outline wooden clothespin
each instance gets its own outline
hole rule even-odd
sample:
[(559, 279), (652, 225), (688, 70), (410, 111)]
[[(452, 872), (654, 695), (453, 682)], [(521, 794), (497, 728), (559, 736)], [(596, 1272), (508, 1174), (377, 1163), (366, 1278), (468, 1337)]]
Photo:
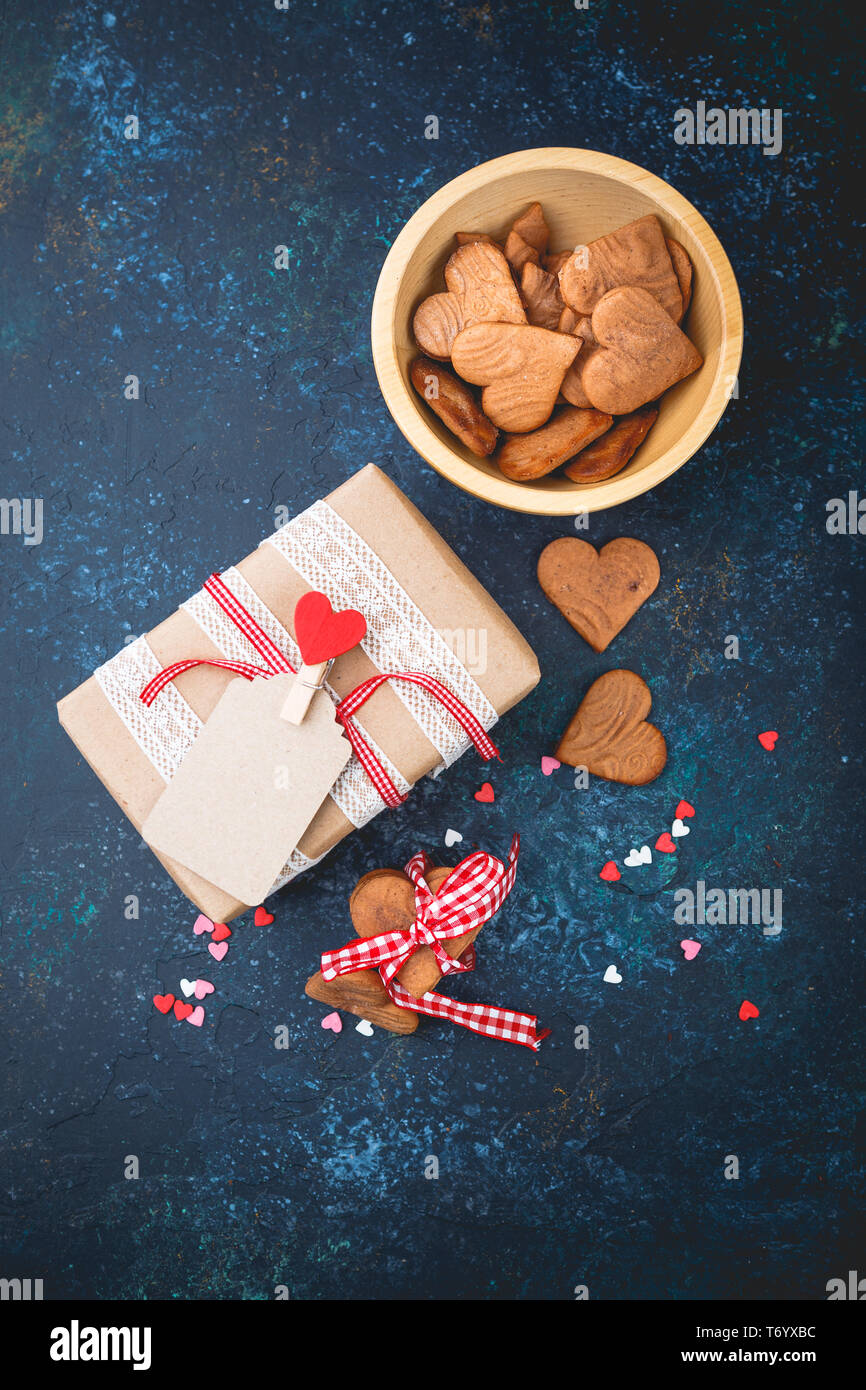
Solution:
[(366, 633), (366, 620), (360, 612), (351, 608), (335, 613), (327, 596), (319, 591), (311, 591), (301, 597), (296, 606), (294, 616), (295, 637), (301, 652), (302, 663), (280, 712), (282, 718), (295, 725), (301, 724), (316, 691), (324, 685), (336, 657), (350, 650), (360, 642)]

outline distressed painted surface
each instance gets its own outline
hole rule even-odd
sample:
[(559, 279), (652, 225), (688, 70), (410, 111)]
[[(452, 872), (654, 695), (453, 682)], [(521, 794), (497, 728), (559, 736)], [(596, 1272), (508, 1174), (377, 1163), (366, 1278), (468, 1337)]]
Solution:
[[(840, 189), (856, 137), (843, 107), (855, 49), (827, 3), (790, 13), (752, 6), (512, 4), (267, 3), (32, 6), (12, 0), (3, 37), (5, 137), (0, 172), (4, 363), (0, 434), (4, 495), (46, 499), (42, 546), (3, 536), (4, 804), (2, 914), (4, 1072), (2, 1274), (45, 1278), (46, 1297), (269, 1298), (280, 1283), (296, 1298), (570, 1297), (579, 1283), (595, 1298), (823, 1297), (826, 1280), (862, 1263), (855, 1211), (862, 1197), (861, 828), (863, 537), (827, 534), (826, 502), (864, 485), (855, 431), (851, 212)], [(370, 458), (381, 464), (439, 528), (537, 647), (544, 683), (498, 730), (504, 758), (492, 807), (472, 800), (484, 774), (473, 755), (360, 833), (276, 903), (273, 927), (239, 926), (221, 967), (197, 946), (190, 911), (56, 725), (53, 702), (121, 644), (156, 597), (166, 611), (271, 529), (277, 505), (300, 509)], [(407, 216), (443, 182), (484, 158), (539, 144), (585, 145), (633, 159), (675, 183), (713, 222), (739, 275), (748, 327), (739, 398), (700, 455), (655, 493), (592, 520), (589, 540), (637, 534), (659, 552), (663, 584), (607, 655), (595, 657), (543, 598), (533, 576), (540, 548), (570, 525), (498, 512), (455, 491), (410, 452), (379, 399), (367, 337), (370, 304), (381, 260)], [(534, 1010), (554, 1031), (539, 1057), (429, 1022), (411, 1039), (326, 1033), (302, 988), (322, 949), (348, 939), (347, 894), (362, 872), (438, 847), (448, 826), (502, 854), (515, 827), (525, 836), (516, 892), (480, 943), (478, 971), (452, 992)], [(614, 664), (632, 665), (649, 680), (671, 757), (662, 779), (640, 790), (541, 775), (539, 768), (590, 680)], [(675, 146), (673, 111), (697, 102), (784, 108), (784, 151)], [(781, 887), (785, 929), (773, 939), (754, 926), (682, 929), (673, 922), (673, 886)], [(659, 834), (682, 795), (699, 811), (674, 863), (624, 873), (630, 894), (598, 882), (600, 864)], [(217, 984), (201, 1031), (156, 1015), (150, 995), (202, 973)], [(774, 755), (757, 747), (757, 731), (782, 731)], [(690, 965), (677, 946), (684, 934), (704, 943)], [(273, 247), (289, 246), (291, 271), (273, 270)], [(123, 400), (126, 374), (141, 377), (141, 400)], [(736, 1018), (744, 996), (761, 1008), (757, 1023)], [(140, 896), (140, 921), (123, 920), (126, 895)], [(128, 113), (141, 120), (138, 142), (121, 138)], [(725, 635), (739, 636), (741, 660), (724, 660)], [(440, 140), (422, 138), (429, 113), (440, 116)], [(122, 1178), (128, 1154), (140, 1158), (140, 1180)], [(740, 1180), (723, 1180), (728, 1154), (739, 1156)], [(578, 1024), (589, 1026), (589, 1051), (573, 1047)], [(274, 1029), (285, 1024), (291, 1048), (275, 1050)], [(424, 1178), (426, 1156), (439, 1158), (439, 1180)], [(623, 984), (601, 982), (616, 961)]]

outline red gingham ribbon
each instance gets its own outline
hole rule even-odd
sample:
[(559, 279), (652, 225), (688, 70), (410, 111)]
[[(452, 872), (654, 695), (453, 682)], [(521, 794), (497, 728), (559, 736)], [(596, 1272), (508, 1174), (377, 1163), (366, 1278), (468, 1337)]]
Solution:
[(358, 939), (321, 956), (321, 972), (324, 980), (370, 968), (378, 968), (389, 995), (396, 1006), (450, 1021), (477, 1033), (537, 1049), (550, 1030), (537, 1031), (537, 1017), (493, 1006), (459, 1002), (431, 991), (417, 998), (394, 979), (402, 967), (423, 945), (432, 950), (442, 975), (472, 970), (476, 954), (471, 944), (458, 959), (450, 957), (441, 944), (479, 927), (497, 912), (513, 887), (519, 850), (519, 835), (513, 836), (507, 868), (499, 859), (479, 851), (469, 856), (458, 865), (434, 895), (425, 878), (433, 864), (422, 851), (412, 857), (405, 868), (415, 887), (416, 918), (409, 928)]
[[(336, 704), (335, 713), (355, 753), (385, 804), (395, 808), (407, 800), (396, 787), (355, 723), (353, 716), (379, 687), (388, 680), (403, 680), (422, 687), (443, 704), (472, 740), (479, 754), (487, 760), (500, 757), (499, 751), (473, 713), (442, 683), (422, 672), (380, 673), (363, 682)], [(167, 684), (186, 671), (200, 665), (209, 665), (232, 671), (248, 680), (295, 672), (294, 668), (216, 572), (205, 582), (204, 589), (239, 629), (262, 658), (264, 666), (225, 659), (194, 658), (178, 661), (163, 669), (141, 690), (140, 699), (149, 708)]]

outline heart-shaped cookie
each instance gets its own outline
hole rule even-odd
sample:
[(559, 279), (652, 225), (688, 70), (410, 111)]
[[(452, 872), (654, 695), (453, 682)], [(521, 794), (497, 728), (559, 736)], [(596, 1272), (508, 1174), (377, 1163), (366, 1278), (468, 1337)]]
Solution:
[[(360, 970), (326, 982), (319, 971), (307, 982), (306, 993), (314, 999), (352, 1013), (390, 1031), (401, 1033), (413, 1032), (417, 1028), (418, 1014), (399, 1008), (390, 1000), (377, 970)], [(415, 917), (414, 886), (406, 874), (396, 869), (379, 869), (362, 876), (351, 895), (349, 906), (353, 924), (359, 936), (370, 937), (389, 931), (409, 929)], [(396, 980), (417, 998), (435, 987), (441, 976), (435, 957), (429, 947), (421, 947), (398, 973)], [(452, 958), (460, 955), (479, 933), (477, 928), (457, 938), (441, 943)], [(452, 872), (452, 868), (440, 867), (430, 871), (427, 882), (435, 894)]]
[(526, 316), (507, 261), (503, 253), (495, 244), (473, 242), (460, 247), (451, 257), (444, 270), (447, 292), (433, 295), (424, 300), (416, 311), (413, 322), (414, 336), (421, 351), (434, 358), (445, 360), (450, 356), (454, 339), (462, 329), (484, 321), (525, 324)]
[(636, 286), (651, 294), (676, 324), (680, 321), (683, 311), (680, 285), (660, 223), (654, 215), (650, 214), (625, 225), (587, 245), (579, 247), (559, 272), (560, 286), (564, 301), (580, 315), (590, 315), (599, 301), (608, 291), (619, 286)]
[(642, 785), (655, 779), (664, 768), (667, 756), (665, 740), (657, 728), (645, 720), (653, 702), (650, 691), (644, 680), (631, 671), (619, 669), (604, 674), (592, 684), (566, 730), (555, 755), (570, 766), (585, 767), (596, 776), (630, 785)]
[(562, 537), (548, 544), (540, 556), (537, 569), (538, 579), (545, 594), (575, 629), (596, 652), (603, 652), (659, 584), (660, 572), (657, 556), (647, 544), (633, 538), (619, 538), (609, 542), (598, 552), (590, 543), (574, 537)]
[(700, 353), (653, 296), (644, 289), (626, 286), (611, 290), (600, 299), (592, 313), (592, 329), (598, 345), (587, 344), (582, 349), (581, 385), (587, 397), (596, 408), (618, 415), (625, 415), (656, 399), (669, 388), (698, 369), (703, 361)]
[[(396, 869), (375, 870), (361, 878), (350, 896), (350, 912), (355, 929), (360, 936), (368, 937), (389, 931), (409, 929), (415, 917), (415, 901), (414, 886), (406, 874)], [(413, 996), (418, 997), (436, 986), (441, 976), (435, 957), (429, 947), (422, 947), (400, 970), (396, 978)], [(452, 958), (458, 957), (477, 936), (479, 928), (441, 944)], [(453, 870), (445, 866), (430, 870), (427, 880), (432, 891), (436, 894)]]
[(551, 415), (564, 375), (581, 346), (581, 339), (525, 324), (483, 322), (462, 330), (453, 341), (452, 360), (455, 370), (466, 380), (482, 387), (482, 411), (494, 424), (509, 432), (520, 433), (540, 428)]

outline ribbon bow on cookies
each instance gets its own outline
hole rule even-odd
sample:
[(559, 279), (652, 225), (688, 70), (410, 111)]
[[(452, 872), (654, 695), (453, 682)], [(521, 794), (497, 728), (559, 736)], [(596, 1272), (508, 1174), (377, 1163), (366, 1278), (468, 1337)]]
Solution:
[[(471, 971), (475, 962), (472, 942), (484, 923), (496, 913), (514, 886), (520, 836), (513, 836), (507, 868), (499, 859), (480, 851), (469, 856), (453, 870), (436, 870), (425, 853), (416, 853), (404, 868), (414, 890), (415, 914), (404, 926), (366, 936), (321, 956), (321, 973), (309, 982), (306, 990), (313, 997), (357, 1012), (356, 1003), (372, 1005), (383, 988), (395, 1010), (444, 1018), (478, 1033), (537, 1049), (550, 1030), (537, 1031), (537, 1017), (487, 1005), (462, 1003), (436, 993), (426, 985), (432, 968), (434, 981), (443, 974)], [(404, 876), (385, 870), (366, 876), (352, 895), (353, 919), (358, 930), (363, 933), (364, 917), (355, 904), (365, 884), (372, 884), (378, 897), (377, 914), (382, 921), (400, 911), (394, 893)], [(387, 999), (374, 1021), (398, 1031), (413, 1031), (417, 1018), (390, 1022)], [(344, 995), (329, 994), (329, 985), (339, 977), (350, 977), (352, 989)], [(422, 991), (417, 995), (396, 977), (401, 974)], [(420, 969), (419, 954), (433, 953), (426, 969)], [(454, 954), (446, 948), (445, 942), (454, 942)], [(410, 974), (414, 960), (419, 960), (419, 968)]]

